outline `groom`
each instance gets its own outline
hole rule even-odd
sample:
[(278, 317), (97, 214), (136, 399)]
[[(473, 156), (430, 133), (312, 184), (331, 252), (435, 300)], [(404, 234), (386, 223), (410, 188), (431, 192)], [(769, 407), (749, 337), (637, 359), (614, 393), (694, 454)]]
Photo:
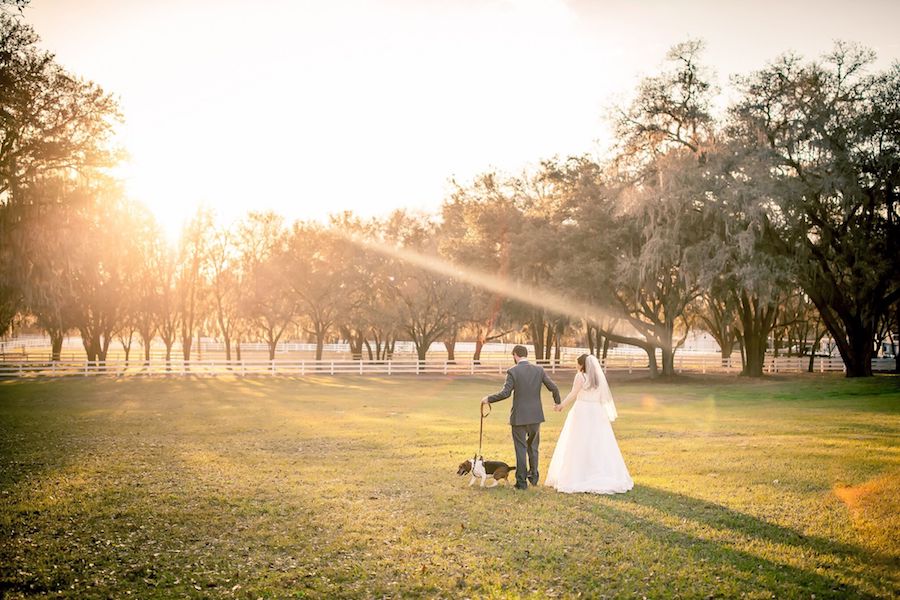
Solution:
[[(527, 359), (528, 351), (523, 345), (517, 345), (513, 348), (512, 355), (516, 365), (507, 371), (506, 382), (501, 392), (482, 398), (482, 404), (492, 403), (508, 398), (512, 393), (513, 399), (510, 414), (510, 422), (516, 457), (516, 489), (527, 489), (526, 474), (532, 485), (537, 485), (539, 479), (538, 462), (538, 455), (540, 436), (540, 423), (544, 421), (540, 395), (542, 384), (553, 394), (554, 403), (559, 405), (561, 401), (558, 387), (549, 377), (541, 366), (531, 364)], [(526, 454), (528, 468), (526, 473)]]

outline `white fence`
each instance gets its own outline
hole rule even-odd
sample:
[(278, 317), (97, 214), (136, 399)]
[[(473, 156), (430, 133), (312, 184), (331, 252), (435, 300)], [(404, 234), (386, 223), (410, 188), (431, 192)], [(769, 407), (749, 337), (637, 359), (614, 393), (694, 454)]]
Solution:
[[(184, 376), (281, 376), (300, 377), (320, 375), (476, 375), (501, 374), (513, 364), (508, 358), (483, 360), (478, 363), (468, 360), (454, 362), (405, 360), (376, 361), (330, 360), (291, 360), (287, 359), (227, 361), (222, 360), (190, 361), (155, 361), (145, 364), (140, 360), (112, 360), (102, 364), (71, 360), (54, 361), (40, 360), (0, 361), (0, 377), (71, 376)], [(684, 354), (676, 355), (675, 368), (677, 372), (706, 373), (738, 373), (741, 369), (740, 362), (713, 356)], [(603, 365), (606, 371), (634, 373), (649, 372), (647, 360), (637, 355), (609, 356)], [(766, 360), (764, 371), (768, 373), (796, 373), (808, 371), (809, 357), (771, 357)], [(845, 371), (843, 361), (833, 358), (815, 358), (813, 370), (820, 373)], [(572, 360), (559, 362), (539, 362), (552, 372), (574, 370), (575, 364)], [(895, 364), (894, 359), (873, 359), (873, 371), (893, 371)]]

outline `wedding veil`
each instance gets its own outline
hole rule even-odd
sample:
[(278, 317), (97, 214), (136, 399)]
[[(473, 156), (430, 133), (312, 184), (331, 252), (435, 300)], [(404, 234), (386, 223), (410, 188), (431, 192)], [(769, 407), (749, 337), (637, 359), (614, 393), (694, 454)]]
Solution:
[(617, 417), (617, 413), (611, 392), (599, 361), (594, 355), (588, 355), (586, 359), (585, 370), (585, 388), (590, 390), (597, 389), (600, 396), (601, 402), (605, 408), (610, 421), (615, 421)]

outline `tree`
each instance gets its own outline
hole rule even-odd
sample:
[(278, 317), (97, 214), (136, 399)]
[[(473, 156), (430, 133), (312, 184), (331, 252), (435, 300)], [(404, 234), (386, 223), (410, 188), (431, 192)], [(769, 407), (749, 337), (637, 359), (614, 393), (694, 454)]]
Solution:
[[(113, 124), (119, 117), (117, 103), (96, 84), (80, 80), (55, 63), (53, 55), (37, 48), (38, 37), (32, 28), (10, 11), (0, 9), (0, 334), (5, 333), (25, 300), (27, 262), (21, 261), (24, 241), (30, 227), (24, 219), (35, 216), (44, 217), (32, 208), (43, 201), (36, 194), (45, 187), (38, 180), (89, 172), (113, 164), (118, 154), (109, 145)], [(24, 0), (3, 0), (0, 7), (21, 9), (28, 3)]]
[[(179, 315), (179, 305), (177, 283), (178, 259), (175, 251), (170, 245), (166, 245), (161, 248), (158, 266), (159, 271), (158, 286), (158, 303), (156, 307), (157, 331), (165, 347), (165, 358), (167, 371), (171, 370), (171, 359), (172, 349), (178, 335)], [(145, 342), (145, 359), (149, 354), (149, 345)]]
[(125, 243), (116, 247), (124, 262), (122, 284), (120, 289), (121, 315), (120, 325), (115, 335), (121, 344), (124, 352), (127, 368), (135, 334), (141, 339), (145, 354), (145, 363), (149, 362), (150, 345), (156, 328), (156, 305), (158, 298), (158, 271), (157, 267), (161, 232), (154, 217), (144, 205), (133, 202), (123, 203), (119, 222), (115, 224), (118, 234), (126, 239)]
[(741, 80), (743, 98), (733, 109), (736, 133), (769, 165), (770, 204), (765, 223), (766, 248), (775, 255), (789, 257), (797, 267), (797, 281), (816, 306), (845, 363), (848, 377), (871, 375), (874, 336), (880, 316), (900, 295), (900, 278), (897, 267), (900, 262), (900, 132), (895, 125), (900, 119), (900, 64), (883, 73), (867, 74), (866, 69), (873, 59), (872, 52), (840, 42), (823, 61), (806, 63), (791, 54)]
[(736, 308), (733, 293), (723, 285), (714, 285), (705, 291), (695, 312), (703, 330), (707, 331), (719, 344), (721, 357), (724, 365), (731, 356), (738, 338), (736, 323)]
[[(141, 340), (145, 366), (149, 366), (152, 342), (157, 332), (163, 311), (159, 308), (164, 304), (165, 291), (164, 287), (167, 283), (167, 249), (155, 222), (149, 222), (146, 228), (138, 232), (139, 254), (141, 258), (137, 265), (134, 279), (135, 295), (131, 317)], [(167, 362), (170, 358), (171, 345), (168, 345)]]
[(675, 341), (676, 330), (680, 321), (682, 335), (687, 336), (686, 308), (700, 295), (699, 270), (711, 249), (709, 244), (710, 220), (704, 211), (703, 194), (695, 182), (702, 180), (707, 148), (714, 143), (716, 134), (710, 109), (713, 87), (698, 60), (703, 47), (701, 42), (689, 41), (675, 46), (666, 57), (673, 67), (658, 76), (645, 79), (640, 85), (636, 99), (627, 110), (621, 110), (615, 126), (622, 143), (617, 161), (626, 184), (622, 198), (626, 208), (618, 230), (618, 248), (614, 300), (625, 320), (642, 338), (629, 339), (609, 333), (613, 340), (640, 345), (649, 353), (651, 371), (655, 373), (655, 348), (661, 349), (663, 375), (674, 375), (674, 353), (684, 340)]
[(22, 296), (22, 307), (34, 315), (36, 324), (49, 335), (51, 343), (51, 360), (60, 361), (64, 336), (77, 325), (77, 299), (73, 288), (72, 275), (73, 248), (83, 234), (76, 225), (81, 220), (76, 217), (79, 200), (75, 200), (70, 193), (65, 191), (64, 181), (48, 179), (20, 191), (20, 198), (27, 198), (19, 208), (20, 222), (6, 231), (15, 238), (16, 255), (9, 260), (15, 260), (19, 276), (16, 288)]
[(241, 327), (240, 301), (242, 296), (245, 275), (243, 271), (237, 232), (233, 229), (217, 228), (212, 231), (208, 246), (206, 269), (216, 327), (223, 339), (226, 355), (226, 361), (230, 362), (232, 358), (232, 343)]
[(287, 273), (289, 286), (298, 303), (298, 311), (306, 317), (311, 328), (307, 330), (316, 339), (316, 360), (322, 359), (325, 340), (345, 309), (346, 280), (343, 273), (347, 267), (337, 238), (329, 231), (314, 223), (296, 223), (288, 239), (288, 258)]
[(206, 292), (202, 271), (207, 259), (207, 232), (212, 229), (211, 214), (201, 207), (183, 230), (179, 246), (178, 267), (176, 273), (176, 288), (178, 292), (178, 311), (184, 363), (190, 363), (194, 332), (202, 318), (203, 297)]
[[(584, 155), (557, 162), (545, 161), (543, 165), (543, 177), (554, 183), (555, 193), (560, 199), (562, 214), (558, 228), (556, 244), (565, 249), (566, 258), (557, 265), (554, 277), (568, 293), (576, 295), (588, 305), (595, 308), (594, 312), (581, 316), (590, 353), (605, 358), (611, 340), (609, 336), (617, 328), (619, 311), (612, 307), (614, 297), (610, 292), (614, 283), (614, 275), (619, 256), (617, 232), (621, 215), (619, 200), (620, 191), (611, 179), (606, 167)], [(639, 346), (644, 340), (632, 340)], [(655, 350), (650, 348), (649, 355)]]
[(246, 284), (241, 306), (242, 313), (269, 346), (269, 360), (274, 360), (276, 347), (285, 331), (295, 316), (297, 303), (291, 293), (287, 280), (288, 275), (287, 268), (288, 260), (286, 235), (282, 218), (274, 213), (251, 213), (239, 228), (243, 262), (243, 270), (246, 274)]
[[(440, 243), (440, 253), (451, 262), (487, 273), (494, 273), (501, 281), (511, 278), (511, 258), (513, 254), (513, 241), (521, 231), (522, 213), (515, 200), (515, 185), (493, 171), (479, 175), (468, 187), (455, 183), (455, 190), (443, 204)], [(459, 320), (468, 323), (475, 340), (474, 362), (478, 365), (484, 344), (508, 334), (512, 329), (509, 317), (509, 301), (503, 295), (474, 286), (469, 286), (467, 296), (467, 314)]]
[[(400, 258), (392, 261), (387, 293), (397, 302), (400, 328), (411, 338), (416, 348), (419, 361), (424, 361), (432, 343), (439, 340), (458, 324), (456, 306), (465, 299), (465, 287), (455, 279), (404, 261)], [(385, 223), (383, 233), (387, 242), (398, 246), (405, 251), (421, 256), (432, 256), (438, 261), (436, 228), (433, 222), (423, 217), (417, 217), (402, 211), (394, 211)]]

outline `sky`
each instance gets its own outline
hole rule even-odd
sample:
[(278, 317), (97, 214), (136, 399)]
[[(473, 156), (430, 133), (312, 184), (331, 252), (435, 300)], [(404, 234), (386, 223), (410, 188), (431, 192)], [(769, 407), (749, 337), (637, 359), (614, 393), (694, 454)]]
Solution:
[(657, 73), (670, 46), (695, 37), (706, 41), (705, 60), (725, 90), (731, 74), (754, 71), (788, 50), (812, 58), (828, 51), (837, 39), (860, 42), (878, 52), (881, 69), (900, 58), (900, 2), (885, 0), (834, 1), (632, 0), (346, 0), (237, 2), (228, 0), (34, 0), (24, 13), (58, 62), (75, 74), (94, 81), (118, 98), (126, 121), (118, 128), (117, 141), (131, 156), (119, 172), (130, 195), (150, 206), (168, 234), (176, 235), (182, 224), (203, 203), (225, 224), (253, 210), (275, 210), (289, 219), (322, 219), (347, 209), (366, 216), (381, 215), (400, 207), (436, 212), (451, 190), (451, 178), (464, 183), (488, 169), (517, 174), (548, 157), (603, 153), (611, 141), (607, 116), (612, 106), (626, 102), (641, 78)]

